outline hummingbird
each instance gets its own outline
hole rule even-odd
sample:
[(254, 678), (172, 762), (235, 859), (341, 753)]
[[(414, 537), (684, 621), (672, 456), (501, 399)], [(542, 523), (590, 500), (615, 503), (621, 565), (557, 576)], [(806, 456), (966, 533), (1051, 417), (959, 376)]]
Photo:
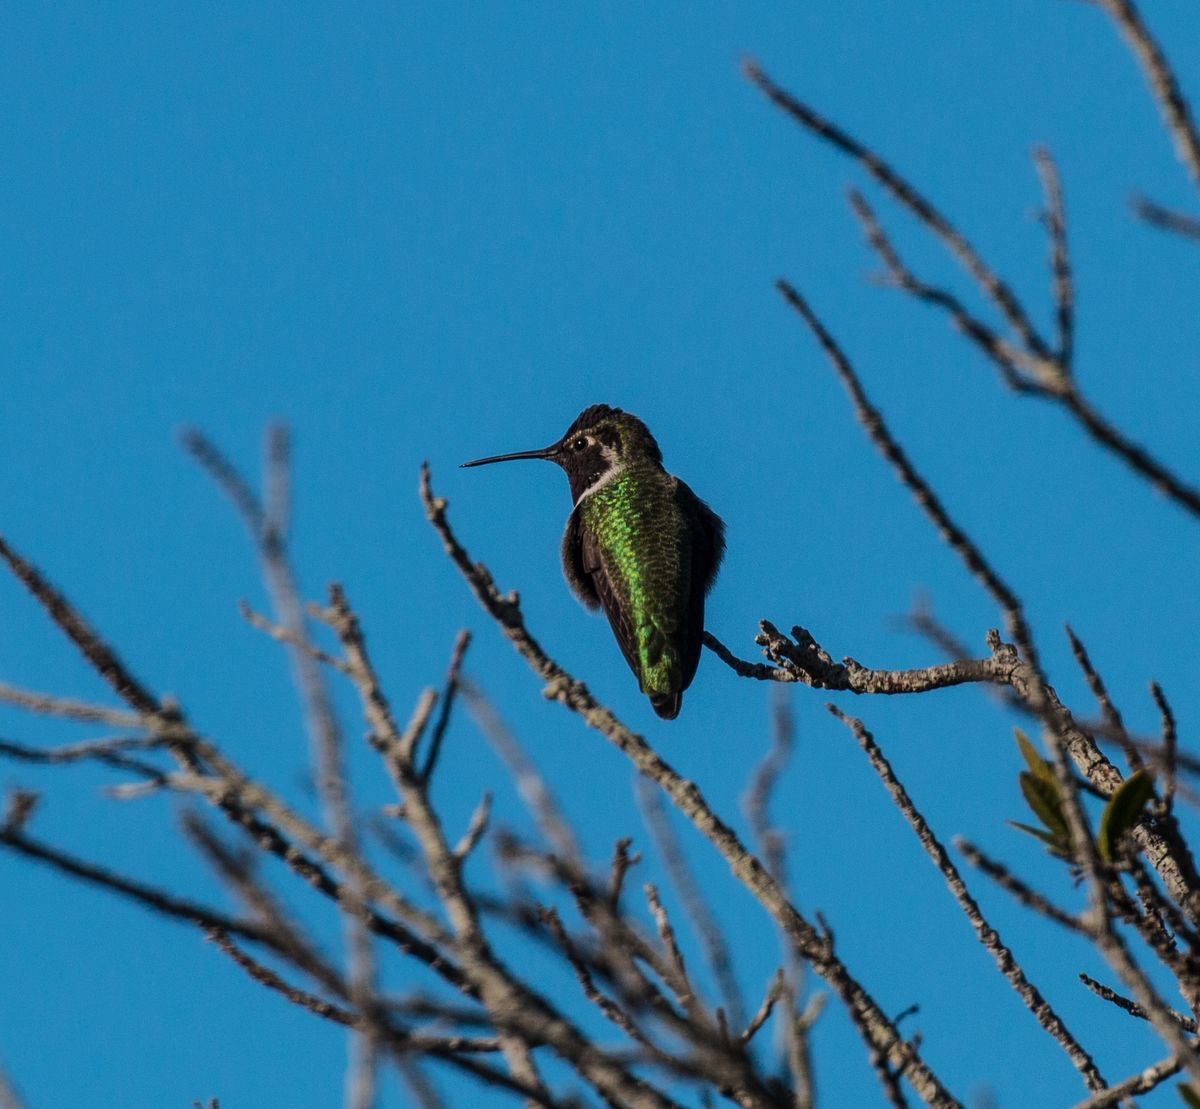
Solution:
[(554, 462), (567, 472), (573, 503), (560, 548), (564, 573), (571, 591), (589, 611), (602, 606), (622, 653), (655, 711), (662, 719), (675, 719), (697, 668), (702, 644), (705, 598), (715, 579), (725, 548), (723, 522), (683, 481), (664, 470), (660, 448), (646, 425), (637, 416), (601, 403), (584, 409), (558, 441), (543, 449), (493, 456), (464, 463), (465, 468), (518, 459), (542, 459)]

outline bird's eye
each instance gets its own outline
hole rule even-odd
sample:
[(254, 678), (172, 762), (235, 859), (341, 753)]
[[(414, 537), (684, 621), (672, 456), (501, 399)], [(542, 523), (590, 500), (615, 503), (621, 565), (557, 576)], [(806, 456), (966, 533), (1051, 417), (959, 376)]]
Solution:
[(578, 451), (585, 449), (587, 442), (586, 437), (579, 437), (573, 441), (571, 445), (573, 450)]

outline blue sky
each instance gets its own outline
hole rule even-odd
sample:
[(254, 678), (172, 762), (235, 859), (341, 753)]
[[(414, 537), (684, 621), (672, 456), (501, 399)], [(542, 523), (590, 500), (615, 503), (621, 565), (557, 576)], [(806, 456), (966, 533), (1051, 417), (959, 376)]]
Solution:
[[(1029, 605), (1054, 682), (1068, 702), (1088, 706), (1059, 629), (1076, 627), (1133, 725), (1155, 727), (1146, 681), (1163, 682), (1188, 740), (1200, 715), (1195, 679), (1197, 528), (1043, 405), (1011, 396), (940, 318), (867, 280), (874, 266), (844, 202), (855, 169), (793, 128), (739, 76), (743, 55), (879, 149), (929, 193), (1048, 322), (1048, 284), (1031, 145), (1045, 142), (1061, 162), (1078, 272), (1078, 376), (1098, 405), (1196, 479), (1198, 250), (1138, 225), (1126, 207), (1135, 190), (1180, 207), (1194, 201), (1135, 65), (1100, 11), (1086, 4), (843, 3), (795, 5), (161, 5), (9, 7), (0, 18), (0, 332), (6, 383), (0, 418), (0, 531), (72, 595), (155, 689), (171, 692), (253, 772), (301, 797), (306, 748), (283, 656), (237, 617), (238, 598), (263, 599), (252, 554), (227, 507), (175, 444), (179, 427), (197, 424), (253, 469), (264, 423), (284, 419), (296, 438), (296, 557), (308, 592), (344, 581), (399, 706), (440, 677), (458, 627), (478, 632), (470, 664), (604, 857), (618, 834), (640, 833), (624, 761), (554, 704), (479, 612), (424, 524), (414, 490), (425, 457), (469, 550), (523, 596), (528, 620), (548, 649), (730, 813), (767, 740), (769, 691), (705, 658), (680, 720), (661, 724), (638, 693), (603, 623), (580, 610), (561, 581), (557, 545), (570, 500), (560, 473), (537, 464), (458, 472), (462, 459), (547, 444), (590, 402), (618, 404), (645, 418), (677, 471), (728, 521), (729, 554), (709, 609), (709, 628), (746, 656), (759, 618), (806, 625), (830, 650), (880, 667), (924, 664), (932, 651), (893, 626), (920, 590), (975, 645), (997, 617), (866, 443), (819, 352), (771, 288), (782, 274), (804, 291), (846, 348), (913, 458)], [(0, 854), (0, 1056), (35, 1108), (112, 1104), (152, 1109), (218, 1094), (224, 1107), (333, 1105), (341, 1085), (342, 1036), (257, 989), (192, 934)], [(829, 916), (843, 956), (890, 1012), (918, 1003), (928, 1059), (962, 1096), (990, 1087), (1002, 1106), (1069, 1104), (1084, 1091), (997, 973), (820, 692), (794, 690), (799, 752), (777, 799), (802, 908)], [(1078, 904), (1064, 875), (1002, 821), (1021, 814), (1009, 720), (976, 690), (854, 703), (939, 833), (970, 836)], [(0, 782), (46, 788), (38, 832), (73, 849), (202, 894), (213, 884), (172, 841), (165, 801), (115, 806), (87, 770), (54, 777), (5, 765)], [(1103, 976), (1095, 956), (974, 882), (984, 908), (1112, 1080), (1162, 1056), (1150, 1032), (1114, 1015), (1075, 982), (1079, 969)], [(16, 585), (0, 579), (0, 680), (90, 698), (103, 692)], [(497, 762), (464, 716), (450, 737), (439, 797), (452, 825), (492, 786), (507, 819), (521, 820)], [(832, 1005), (816, 1031), (818, 1081), (827, 1107), (873, 1104), (878, 1090), (848, 1023)], [(1185, 0), (1144, 5), (1190, 91), (1200, 97), (1200, 14)], [(680, 831), (730, 924), (763, 923), (702, 842)], [(908, 219), (883, 202), (884, 219), (922, 273), (958, 280)], [(745, 941), (734, 958), (752, 993), (773, 971), (773, 944)], [(51, 743), (84, 733), (2, 712), (0, 734)], [(362, 805), (388, 800), (385, 776), (364, 746), (352, 758)]]

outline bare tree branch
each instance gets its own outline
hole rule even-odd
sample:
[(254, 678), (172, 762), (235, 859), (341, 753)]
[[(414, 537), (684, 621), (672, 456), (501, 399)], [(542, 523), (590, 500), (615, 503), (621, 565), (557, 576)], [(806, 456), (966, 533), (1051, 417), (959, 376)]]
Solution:
[(181, 898), (149, 884), (137, 881), (33, 839), (11, 824), (7, 822), (0, 830), (0, 845), (28, 858), (36, 860), (86, 883), (115, 892), (161, 915), (190, 923), (203, 928), (211, 928), (270, 946), (274, 944), (273, 934), (252, 921), (234, 918), (197, 902)]
[(1177, 760), (1177, 731), (1174, 715), (1158, 682), (1150, 682), (1150, 689), (1161, 716), (1162, 746), (1162, 803), (1167, 811), (1171, 810), (1175, 789), (1175, 776)]
[(1046, 896), (1035, 890), (1004, 866), (988, 856), (976, 846), (962, 837), (956, 837), (953, 842), (971, 864), (980, 870), (1013, 896), (1023, 905), (1074, 932), (1086, 935), (1086, 927), (1078, 918), (1054, 904)]
[(427, 781), (432, 777), (451, 716), (451, 711), (460, 686), (463, 661), (471, 639), (470, 631), (464, 629), (459, 633), (454, 646), (443, 692), (440, 698), (440, 713), (431, 736), (428, 753), (421, 775)]
[(1150, 225), (1192, 240), (1200, 241), (1200, 218), (1164, 207), (1145, 197), (1135, 197), (1130, 203), (1136, 215)]
[[(184, 444), (234, 501), (258, 549), (284, 641), (290, 647), (297, 685), (303, 696), (318, 788), (328, 825), (346, 854), (358, 857), (359, 849), (344, 761), (342, 735), (319, 664), (322, 653), (311, 643), (305, 623), (305, 611), (286, 551), (290, 489), (290, 439), (284, 427), (269, 427), (265, 443), (264, 483), (266, 490), (265, 508), (221, 452), (198, 432), (187, 432)], [(376, 971), (374, 953), (367, 924), (365, 894), (355, 873), (350, 873), (344, 883), (342, 901), (351, 993), (357, 1007), (370, 1010)], [(376, 1102), (376, 1021), (369, 1019), (361, 1030), (363, 1035), (353, 1041), (346, 1081), (346, 1109), (372, 1109)]]
[(1034, 151), (1034, 160), (1040, 178), (1047, 207), (1044, 218), (1051, 244), (1050, 266), (1053, 279), (1053, 295), (1056, 311), (1057, 339), (1056, 360), (1065, 374), (1070, 375), (1073, 357), (1074, 317), (1074, 287), (1067, 240), (1065, 211), (1060, 179), (1056, 165), (1047, 147), (1037, 146)]
[(1142, 20), (1139, 12), (1132, 0), (1092, 0), (1103, 8), (1114, 22), (1141, 66), (1162, 115), (1165, 127), (1174, 144), (1177, 155), (1187, 170), (1195, 186), (1200, 190), (1200, 137), (1189, 106), (1182, 92), (1178, 81), (1163, 51)]
[(768, 870), (786, 890), (788, 882), (784, 833), (773, 824), (769, 812), (771, 799), (792, 753), (794, 742), (794, 731), (790, 708), (782, 690), (777, 690), (773, 699), (771, 746), (752, 772), (741, 801), (742, 807)]
[(1075, 658), (1084, 675), (1090, 690), (1095, 698), (1105, 721), (1121, 746), (1130, 769), (1136, 771), (1144, 765), (1137, 749), (1128, 736), (1121, 714), (1113, 703), (1103, 680), (1095, 669), (1086, 649), (1069, 625), (1065, 629)]
[(731, 950), (709, 904), (689, 868), (686, 857), (670, 824), (670, 815), (659, 793), (640, 775), (636, 780), (636, 793), (643, 820), (651, 834), (672, 885), (678, 896), (716, 982), (727, 1017), (733, 1025), (740, 1028), (746, 1024), (744, 1005), (733, 966)]
[(69, 698), (53, 697), (39, 693), (20, 689), (5, 683), (0, 683), (0, 702), (11, 704), (33, 713), (58, 716), (83, 722), (101, 723), (115, 728), (129, 730), (141, 728), (144, 723), (142, 715), (122, 711)]
[[(1122, 1009), (1130, 1015), (1142, 1020), (1150, 1020), (1147, 1014), (1141, 1006), (1117, 993), (1084, 973), (1079, 973), (1079, 979), (1086, 987), (1098, 996)], [(1195, 1033), (1197, 1029), (1196, 1021), (1173, 1011), (1173, 1016), (1182, 1028), (1189, 1032)]]
[(748, 1044), (763, 1025), (769, 1020), (776, 1005), (783, 995), (785, 982), (783, 969), (781, 967), (773, 977), (769, 987), (759, 1008), (739, 1036), (739, 1041), (743, 1044)]
[(508, 769), (526, 806), (533, 816), (542, 835), (567, 862), (577, 866), (583, 855), (578, 839), (546, 782), (517, 739), (507, 727), (493, 704), (475, 683), (465, 678), (460, 678), (459, 686), (469, 712), (477, 726)]
[[(149, 688), (41, 570), (0, 538), (0, 557), (116, 697), (113, 706), (0, 685), (0, 702), (61, 721), (99, 724), (111, 734), (52, 745), (0, 739), (0, 758), (38, 773), (38, 792), (14, 783), (0, 818), (0, 848), (206, 934), (248, 981), (347, 1036), (346, 1109), (374, 1109), (379, 1067), (393, 1067), (421, 1109), (445, 1104), (434, 1080), (447, 1072), (480, 1085), (480, 1102), (514, 1097), (530, 1107), (676, 1109), (682, 1100), (752, 1109), (816, 1109), (811, 1029), (830, 991), (843, 1003), (888, 1104), (960, 1105), (926, 1059), (920, 1033), (900, 1034), (906, 1015), (887, 1013), (849, 969), (821, 912), (801, 912), (789, 887), (785, 833), (770, 817), (783, 769), (793, 746), (790, 685), (867, 695), (910, 696), (972, 683), (1041, 726), (1045, 757), (1026, 742), (1019, 789), (1045, 831), (1042, 838), (1086, 891), (1087, 908), (1077, 916), (965, 840), (955, 840), (965, 857), (1022, 904), (1088, 942), (1112, 967), (1116, 989), (1080, 975), (1097, 997), (1155, 1028), (1168, 1057), (1111, 1087), (984, 917), (952, 860), (863, 723), (838, 711), (1003, 975), (1089, 1086), (1085, 1109), (1128, 1102), (1183, 1070), (1200, 1079), (1195, 1014), (1200, 1003), (1200, 878), (1177, 799), (1200, 797), (1189, 781), (1200, 759), (1184, 750), (1167, 697), (1152, 683), (1162, 737), (1132, 731), (1082, 642), (1068, 629), (1072, 649), (1099, 711), (1078, 717), (1051, 686), (1022, 598), (982, 545), (961, 526), (875, 406), (848, 356), (798, 290), (781, 280), (777, 288), (827, 356), (869, 438), (951, 550), (1000, 609), (1006, 634), (988, 630), (982, 658), (921, 609), (909, 623), (944, 655), (935, 665), (892, 671), (833, 656), (804, 627), (760, 622), (754, 638), (762, 660), (747, 661), (707, 633), (704, 644), (741, 678), (773, 682), (770, 750), (753, 770), (742, 802), (753, 850), (692, 783), (549, 656), (527, 628), (517, 593), (503, 593), (456, 539), (424, 467), (420, 487), (426, 516), (473, 594), (534, 673), (543, 691), (616, 748), (633, 766), (640, 807), (676, 897), (643, 883), (644, 900), (627, 895), (631, 840), (618, 829), (611, 858), (589, 858), (593, 829), (557, 802), (556, 788), (463, 669), (471, 633), (459, 632), (442, 683), (419, 694), (407, 720), (395, 716), (357, 616), (337, 584), (323, 606), (305, 605), (289, 553), (292, 519), (291, 443), (286, 429), (268, 430), (261, 483), (253, 484), (200, 432), (185, 433), (184, 444), (233, 503), (254, 541), (271, 603), (264, 616), (242, 605), (244, 619), (284, 649), (309, 739), (317, 805), (247, 774), (229, 754), (258, 737), (219, 740), (200, 733), (174, 699)], [(852, 189), (849, 201), (887, 282), (955, 326), (1012, 390), (1057, 404), (1097, 444), (1198, 519), (1200, 491), (1097, 410), (1076, 379), (1077, 303), (1063, 182), (1048, 150), (1034, 149), (1049, 264), (1049, 308), (1033, 309), (924, 192), (871, 149), (747, 64), (748, 79), (795, 122), (857, 163), (967, 275), (936, 285), (902, 253), (865, 195)], [(100, 794), (120, 801), (181, 799), (185, 840), (239, 907), (228, 911), (48, 844), (31, 833), (45, 806), (63, 801), (42, 785), (60, 769), (100, 765), (126, 775)], [(434, 781), (459, 697), (501, 760), (536, 832), (491, 826), (493, 783)], [(1131, 45), (1193, 182), (1200, 188), (1200, 138), (1176, 77), (1131, 0), (1097, 0)], [(356, 807), (335, 693), (355, 697), (368, 729), (364, 758), (394, 782), (396, 802)], [(732, 956), (761, 949), (768, 931), (781, 943), (780, 970), (756, 992), (750, 1018)], [(755, 903), (726, 935), (728, 881), (712, 888), (694, 852), (713, 850)], [(1200, 219), (1141, 200), (1135, 208), (1152, 225), (1200, 241)], [(482, 798), (463, 826), (435, 803), (454, 786), (455, 803)], [(372, 822), (383, 824), (379, 866), (365, 847)], [(678, 811), (708, 842), (694, 845), (674, 823)], [(16, 1096), (0, 1074), (0, 1109), (18, 1109)], [(1121, 745), (1130, 777), (1106, 754), (1108, 740)], [(343, 945), (327, 952), (320, 941), (340, 924)], [(808, 967), (828, 985), (806, 995)], [(1170, 986), (1185, 998), (1179, 1011), (1166, 1003)]]
[[(412, 752), (404, 748), (369, 659), (362, 632), (340, 589), (332, 588), (329, 609), (372, 733), (372, 741), (383, 755), (402, 797), (406, 818), (417, 837), (431, 875), (451, 919), (463, 967), (502, 1034), (505, 1055), (514, 1077), (529, 1085), (545, 1089), (523, 1043), (545, 1043), (566, 1059), (606, 1097), (628, 1101), (629, 1105), (662, 1108), (675, 1103), (605, 1055), (542, 998), (532, 994), (513, 979), (498, 960), (482, 930), (477, 909), (463, 885), (459, 865), (445, 839), (439, 818), (428, 801), (425, 785), (412, 760)], [(520, 1037), (504, 1035), (510, 1029)]]
[[(1066, 238), (1061, 189), (1047, 154), (1037, 156), (1051, 214), (1052, 266), (1055, 272), (1056, 314), (1060, 331), (1057, 347), (1047, 342), (1037, 331), (1019, 300), (946, 217), (877, 154), (776, 84), (752, 61), (745, 66), (747, 76), (768, 98), (811, 133), (857, 161), (902, 205), (933, 233), (963, 267), (1017, 335), (1015, 343), (1004, 338), (968, 310), (954, 294), (924, 283), (903, 265), (863, 198), (855, 192), (851, 200), (867, 231), (869, 241), (884, 262), (895, 284), (920, 299), (941, 309), (993, 362), (1011, 388), (1054, 401), (1068, 412), (1096, 442), (1194, 516), (1200, 517), (1200, 489), (1179, 477), (1145, 447), (1126, 436), (1083, 395), (1070, 372), (1072, 296), (1065, 249)], [(1096, 0), (1109, 8), (1133, 8), (1126, 0)], [(805, 314), (790, 288), (781, 283), (781, 291)]]
[(764, 647), (764, 655), (780, 664), (771, 666), (739, 660), (711, 633), (705, 632), (704, 644), (740, 676), (770, 681), (797, 682), (819, 689), (851, 691), (855, 693), (892, 695), (922, 693), (967, 683), (1003, 683), (1009, 680), (1009, 671), (1002, 660), (994, 658), (968, 659), (909, 670), (881, 670), (866, 668), (848, 656), (837, 664), (804, 627), (792, 627), (792, 642), (768, 621), (762, 620), (756, 642)]
[(49, 582), (35, 567), (15, 551), (4, 539), (0, 537), (0, 555), (15, 576), (44, 608), (54, 622), (73, 642), (84, 658), (121, 698), (139, 714), (139, 719), (132, 724), (127, 716), (119, 718), (89, 716), (63, 709), (80, 707), (78, 703), (55, 699), (53, 709), (49, 705), (34, 711), (52, 711), (82, 719), (98, 719), (117, 727), (135, 727), (144, 723), (143, 717), (152, 717), (160, 713), (162, 706), (137, 680), (112, 649), (101, 639), (73, 606)]
[(1075, 1105), (1072, 1109), (1106, 1109), (1119, 1103), (1132, 1096), (1149, 1092), (1180, 1071), (1182, 1065), (1178, 1059), (1169, 1058)]
[[(995, 571), (976, 543), (959, 527), (892, 435), (879, 411), (871, 403), (851, 363), (806, 302), (791, 286), (781, 280), (777, 284), (786, 301), (800, 314), (824, 350), (850, 396), (855, 412), (872, 442), (891, 465), (943, 539), (1001, 608), (1015, 647), (1002, 643), (997, 633), (990, 631), (988, 639), (994, 655), (1013, 664), (1008, 677), (1013, 690), (1045, 724), (1054, 752), (1061, 745), (1090, 783), (1108, 797), (1123, 781), (1119, 771), (1101, 753), (1092, 738), (1080, 730), (1041, 670), (1032, 634), (1020, 600)], [(1200, 880), (1189, 852), (1170, 842), (1170, 828), (1165, 836), (1140, 821), (1134, 830), (1135, 837), (1172, 894), (1193, 920), (1200, 920)], [(1057, 768), (1073, 830), (1082, 836), (1087, 825), (1075, 799), (1076, 784), (1065, 767)], [(1111, 938), (1110, 954), (1124, 965), (1119, 938)]]
[(999, 969), (1042, 1028), (1059, 1044), (1080, 1074), (1088, 1090), (1102, 1090), (1106, 1085), (1091, 1056), (1076, 1040), (1052, 1006), (1028, 979), (1012, 952), (985, 918), (947, 853), (895, 774), (873, 737), (860, 720), (848, 716), (831, 704), (826, 708), (850, 729), (893, 800), (902, 813), (943, 878), (951, 893), (973, 927), (981, 943), (995, 961)]
[(885, 161), (846, 132), (780, 87), (754, 61), (746, 61), (743, 68), (748, 79), (774, 103), (809, 131), (855, 160), (901, 204), (929, 227), (993, 302), (1026, 346), (1046, 357), (1050, 353), (1015, 296), (966, 239), (932, 203)]
[(6, 740), (0, 740), (0, 755), (17, 761), (47, 765), (71, 764), (86, 761), (95, 761), (114, 768), (137, 773), (149, 781), (161, 783), (165, 775), (158, 767), (148, 762), (125, 754), (129, 750), (151, 750), (162, 747), (165, 741), (160, 736), (138, 737), (117, 736), (81, 742), (48, 749), (36, 748)]

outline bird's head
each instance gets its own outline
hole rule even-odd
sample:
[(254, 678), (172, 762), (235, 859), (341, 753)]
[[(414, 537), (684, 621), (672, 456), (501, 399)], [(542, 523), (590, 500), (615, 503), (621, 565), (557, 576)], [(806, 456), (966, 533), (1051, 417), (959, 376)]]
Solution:
[(580, 413), (560, 439), (547, 448), (488, 457), (464, 463), (468, 467), (518, 459), (535, 458), (553, 461), (564, 469), (569, 479), (573, 498), (576, 503), (629, 465), (640, 462), (661, 467), (661, 451), (646, 425), (638, 418), (620, 409), (601, 404), (590, 406)]

